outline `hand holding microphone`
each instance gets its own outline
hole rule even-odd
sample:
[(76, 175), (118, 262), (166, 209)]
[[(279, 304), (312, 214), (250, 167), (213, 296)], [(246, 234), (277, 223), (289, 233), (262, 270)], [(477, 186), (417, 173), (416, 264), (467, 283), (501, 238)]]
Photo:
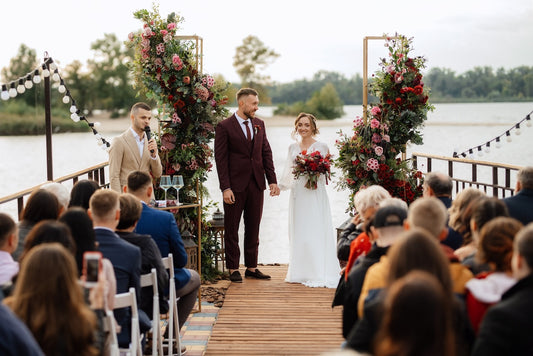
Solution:
[[(146, 134), (147, 140), (148, 141), (152, 140), (151, 139), (151, 130), (150, 126), (146, 125), (148, 126), (145, 126), (144, 130)], [(154, 152), (154, 149), (150, 149), (150, 152), (153, 156)]]

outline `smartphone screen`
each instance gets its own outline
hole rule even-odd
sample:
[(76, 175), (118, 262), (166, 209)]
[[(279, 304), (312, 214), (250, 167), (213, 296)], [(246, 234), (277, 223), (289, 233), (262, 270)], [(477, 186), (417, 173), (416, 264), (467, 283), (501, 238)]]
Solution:
[(86, 260), (87, 271), (86, 278), (86, 282), (90, 282), (94, 283), (98, 281), (99, 263), (99, 259), (93, 258)]

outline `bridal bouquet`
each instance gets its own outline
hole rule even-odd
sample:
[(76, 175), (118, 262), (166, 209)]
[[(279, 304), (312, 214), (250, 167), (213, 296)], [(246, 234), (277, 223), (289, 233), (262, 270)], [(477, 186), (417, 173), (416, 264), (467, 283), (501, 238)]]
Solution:
[(293, 169), (293, 174), (296, 180), (301, 176), (306, 176), (307, 180), (305, 186), (308, 189), (314, 190), (317, 189), (317, 183), (320, 174), (324, 174), (326, 180), (326, 184), (328, 183), (328, 179), (331, 179), (331, 153), (324, 156), (318, 151), (313, 152), (309, 154), (304, 149), (295, 159)]

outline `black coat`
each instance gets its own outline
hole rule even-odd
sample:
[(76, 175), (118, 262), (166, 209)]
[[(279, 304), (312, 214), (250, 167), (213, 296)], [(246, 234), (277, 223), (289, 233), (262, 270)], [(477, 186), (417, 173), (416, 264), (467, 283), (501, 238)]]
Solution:
[(533, 189), (523, 189), (513, 196), (503, 199), (503, 201), (506, 205), (509, 211), (509, 215), (514, 218), (520, 221), (525, 225), (533, 221)]
[(367, 271), (371, 266), (379, 261), (381, 257), (387, 253), (389, 246), (385, 247), (380, 247), (374, 244), (367, 255), (361, 258), (359, 262), (355, 264), (349, 274), (345, 292), (343, 307), (343, 335), (346, 339), (350, 331), (358, 319), (357, 306), (362, 287)]
[(490, 308), (484, 316), (472, 355), (474, 356), (507, 355), (519, 356), (526, 355), (533, 355), (533, 340), (532, 336), (533, 324), (533, 274), (520, 280), (502, 296), (502, 300)]

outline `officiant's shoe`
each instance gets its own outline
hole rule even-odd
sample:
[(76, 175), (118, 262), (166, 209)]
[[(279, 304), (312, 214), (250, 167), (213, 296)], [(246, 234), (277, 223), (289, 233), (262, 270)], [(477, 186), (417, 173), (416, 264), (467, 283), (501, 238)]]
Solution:
[(263, 274), (262, 272), (257, 269), (254, 270), (256, 271), (251, 271), (247, 269), (246, 269), (245, 273), (245, 277), (260, 279), (270, 279), (271, 277), (271, 276)]
[(239, 271), (237, 270), (230, 274), (229, 278), (231, 282), (242, 283), (243, 280), (241, 275)]

